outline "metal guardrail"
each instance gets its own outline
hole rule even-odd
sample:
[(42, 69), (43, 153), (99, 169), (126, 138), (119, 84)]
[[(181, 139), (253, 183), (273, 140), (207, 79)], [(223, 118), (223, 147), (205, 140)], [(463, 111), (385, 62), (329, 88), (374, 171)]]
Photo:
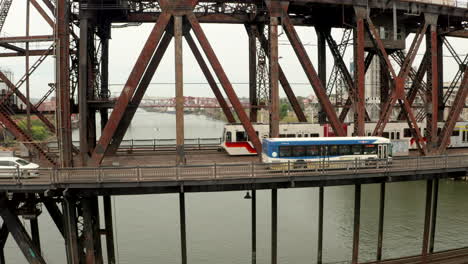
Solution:
[(453, 7), (466, 8), (468, 8), (468, 1), (466, 0), (403, 0), (406, 2), (411, 2), (424, 3), (438, 5)]
[(399, 158), (392, 161), (386, 160), (353, 160), (326, 162), (274, 163), (270, 164), (260, 163), (242, 163), (172, 166), (112, 167), (84, 168), (49, 169), (39, 169), (34, 171), (38, 176), (31, 176), (27, 170), (21, 170), (18, 177), (13, 176), (5, 178), (0, 178), (0, 185), (8, 185), (25, 184), (30, 185), (88, 183), (132, 183), (162, 181), (214, 180), (229, 179), (255, 179), (284, 177), (350, 175), (358, 176), (365, 173), (384, 173), (404, 171), (427, 171), (433, 169), (468, 168), (468, 155), (458, 155), (454, 156), (412, 157)]
[[(160, 150), (164, 150), (171, 149), (176, 147), (176, 139), (136, 139), (122, 140), (118, 151), (149, 150), (155, 151)], [(202, 149), (208, 147), (218, 147), (222, 142), (222, 138), (188, 138), (184, 140), (184, 146), (189, 149)], [(51, 142), (47, 143), (47, 151), (53, 151), (58, 150), (58, 144), (55, 140)], [(73, 145), (79, 147), (79, 141), (72, 141)]]

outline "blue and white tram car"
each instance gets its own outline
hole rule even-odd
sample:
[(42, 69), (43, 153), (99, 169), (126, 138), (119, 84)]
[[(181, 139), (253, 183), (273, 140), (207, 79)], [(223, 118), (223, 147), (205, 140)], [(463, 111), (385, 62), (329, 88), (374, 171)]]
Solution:
[(392, 153), (391, 140), (381, 137), (316, 137), (314, 138), (267, 138), (263, 139), (262, 161), (265, 163), (300, 162), (320, 162), (324, 161), (329, 162), (343, 160), (353, 160), (357, 159), (361, 160), (378, 159), (391, 159)]

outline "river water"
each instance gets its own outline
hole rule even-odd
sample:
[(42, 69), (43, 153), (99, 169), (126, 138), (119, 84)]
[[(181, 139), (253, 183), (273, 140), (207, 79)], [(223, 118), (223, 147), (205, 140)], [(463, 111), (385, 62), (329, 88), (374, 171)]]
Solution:
[[(243, 199), (245, 192), (222, 192), (218, 193), (186, 193), (186, 208), (188, 259), (189, 263), (204, 264), (233, 263), (242, 264), (250, 263), (250, 200)], [(118, 263), (127, 264), (180, 263), (180, 244), (178, 194), (162, 194), (158, 195), (124, 196), (114, 197), (114, 223)], [(278, 189), (278, 252), (279, 264), (316, 263), (317, 236), (318, 188), (305, 188), (301, 189)], [(387, 190), (384, 233), (384, 258), (413, 255), (420, 252), (422, 244), (426, 182), (421, 182), (387, 183)], [(353, 224), (354, 186), (325, 187), (324, 226), (324, 263), (342, 262), (351, 258)], [(468, 246), (468, 216), (467, 203), (468, 183), (459, 181), (445, 180), (440, 182), (439, 205), (435, 244), (436, 250), (441, 250)], [(362, 185), (360, 261), (374, 260), (376, 251), (379, 205), (379, 185)], [(126, 136), (127, 139), (150, 138), (174, 138), (175, 128), (175, 115), (138, 111)], [(271, 191), (257, 191), (257, 263), (270, 263), (271, 249)], [(48, 263), (65, 263), (64, 242), (48, 215), (45, 211), (39, 218), (43, 254)], [(187, 115), (185, 132), (186, 137), (221, 137), (223, 123), (201, 116)], [(5, 249), (7, 263), (27, 263), (10, 236)]]

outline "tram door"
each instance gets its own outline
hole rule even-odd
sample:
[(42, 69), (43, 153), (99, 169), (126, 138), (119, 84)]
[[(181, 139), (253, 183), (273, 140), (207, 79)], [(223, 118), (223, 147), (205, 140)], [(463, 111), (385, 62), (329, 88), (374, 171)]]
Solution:
[(378, 158), (381, 159), (386, 159), (388, 155), (388, 146), (385, 144), (382, 144), (378, 145)]

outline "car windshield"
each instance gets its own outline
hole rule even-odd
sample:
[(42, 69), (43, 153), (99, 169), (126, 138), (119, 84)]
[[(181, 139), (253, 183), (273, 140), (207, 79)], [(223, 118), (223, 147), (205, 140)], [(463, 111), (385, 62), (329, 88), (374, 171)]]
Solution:
[(27, 165), (30, 163), (28, 161), (21, 159), (17, 159), (16, 162), (17, 163), (23, 166)]

